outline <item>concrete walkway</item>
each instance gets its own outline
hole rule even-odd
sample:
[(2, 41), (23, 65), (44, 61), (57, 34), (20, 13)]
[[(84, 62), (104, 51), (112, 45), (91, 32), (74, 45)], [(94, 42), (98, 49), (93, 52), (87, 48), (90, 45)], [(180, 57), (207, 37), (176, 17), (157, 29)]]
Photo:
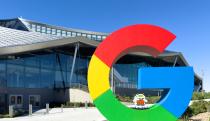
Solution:
[(209, 121), (210, 117), (210, 112), (205, 112), (207, 113), (202, 113), (192, 117), (193, 118), (189, 118), (191, 119), (201, 121)]
[(51, 110), (49, 114), (45, 114), (45, 110), (44, 109), (34, 113), (32, 116), (27, 116), (12, 118), (8, 118), (0, 119), (0, 121), (105, 121), (105, 119), (96, 108), (87, 108), (89, 109), (81, 108), (64, 108), (62, 113), (61, 108), (55, 108)]

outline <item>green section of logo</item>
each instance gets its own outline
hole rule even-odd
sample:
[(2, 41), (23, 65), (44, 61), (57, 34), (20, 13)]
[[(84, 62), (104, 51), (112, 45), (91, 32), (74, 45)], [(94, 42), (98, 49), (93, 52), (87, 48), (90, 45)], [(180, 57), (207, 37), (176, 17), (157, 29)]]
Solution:
[(95, 98), (94, 103), (103, 115), (110, 121), (175, 121), (178, 119), (161, 106), (157, 104), (149, 109), (141, 110), (132, 109), (127, 107), (117, 100), (115, 96), (111, 90), (109, 90), (107, 91), (96, 99)]

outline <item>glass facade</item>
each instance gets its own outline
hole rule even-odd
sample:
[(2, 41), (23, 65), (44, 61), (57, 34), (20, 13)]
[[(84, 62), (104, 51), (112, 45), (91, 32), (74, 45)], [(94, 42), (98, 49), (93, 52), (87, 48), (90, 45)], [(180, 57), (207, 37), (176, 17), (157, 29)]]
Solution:
[[(73, 55), (58, 53), (47, 53), (49, 54), (35, 55), (28, 55), (23, 57), (19, 57), (15, 59), (0, 60), (0, 87), (25, 88), (66, 88), (70, 87), (71, 83), (76, 84), (74, 83), (85, 85), (87, 85), (87, 71), (90, 58), (89, 56), (83, 57), (79, 56), (80, 54), (77, 56), (73, 73), (72, 78), (70, 77), (71, 73), (73, 59)], [(118, 73), (121, 77), (116, 80), (116, 86), (121, 87), (129, 86), (131, 88), (136, 88), (137, 82), (138, 68), (151, 66), (144, 62), (139, 63), (129, 64), (114, 64), (115, 73), (114, 74)]]
[(6, 85), (6, 74), (5, 71), (6, 73), (6, 68), (5, 61), (3, 60), (1, 61), (0, 62), (0, 87), (5, 87)]
[(144, 62), (140, 63), (130, 64), (115, 64), (114, 67), (118, 72), (121, 76), (129, 78), (128, 79), (127, 81), (131, 83), (137, 83), (138, 73), (138, 69), (144, 67), (150, 67), (152, 66)]
[(85, 57), (77, 57), (72, 78), (72, 80), (70, 80), (70, 75), (72, 66), (73, 56), (74, 55), (70, 55), (58, 53), (51, 53), (49, 54), (39, 55), (35, 55), (28, 57), (21, 57), (14, 59), (0, 60), (0, 87), (24, 88), (62, 88), (69, 87), (70, 85), (70, 81), (73, 83), (79, 83), (85, 85), (87, 85), (87, 79), (86, 81), (87, 74), (87, 70), (89, 61), (89, 57), (83, 58)]
[(118, 81), (115, 81), (115, 83), (116, 87), (131, 88), (137, 88), (138, 73), (138, 69), (144, 67), (151, 67), (151, 65), (147, 63), (143, 62), (139, 63), (129, 64), (115, 64), (114, 66), (114, 74), (117, 75), (119, 74), (115, 74), (115, 73), (119, 73), (120, 75), (120, 77), (118, 76)]

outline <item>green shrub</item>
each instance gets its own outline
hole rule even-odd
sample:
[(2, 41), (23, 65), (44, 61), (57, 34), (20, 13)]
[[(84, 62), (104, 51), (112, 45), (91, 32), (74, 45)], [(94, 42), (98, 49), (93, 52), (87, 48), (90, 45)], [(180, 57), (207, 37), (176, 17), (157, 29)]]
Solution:
[(194, 92), (192, 98), (192, 100), (200, 100), (204, 99), (204, 94), (200, 92)]
[(117, 95), (116, 97), (119, 101), (124, 102), (133, 102), (133, 98), (128, 96), (123, 96)]
[(192, 115), (198, 115), (196, 114), (207, 112), (207, 108), (209, 105), (209, 103), (204, 101), (197, 101), (199, 102), (194, 102), (190, 107), (192, 111)]
[[(60, 108), (62, 104), (64, 108), (72, 108), (81, 107), (85, 107), (85, 103), (79, 102), (67, 102), (63, 103), (59, 102), (51, 102), (50, 104), (50, 108)], [(94, 107), (94, 104), (92, 103), (87, 103), (88, 107)]]
[(192, 100), (199, 100), (206, 99), (210, 99), (210, 92), (206, 93), (208, 92), (194, 92), (192, 98)]
[(210, 92), (206, 93), (204, 93), (204, 98), (206, 99), (210, 99)]
[(180, 120), (178, 121), (183, 121), (181, 120), (185, 121), (188, 121), (189, 117), (196, 115), (200, 113), (203, 113), (208, 111), (208, 108), (210, 108), (210, 102), (200, 101), (196, 102), (195, 102), (189, 107), (188, 107), (184, 114), (182, 116)]
[[(67, 102), (64, 104), (64, 108), (72, 108), (81, 107), (85, 107), (85, 103), (77, 102)], [(94, 107), (94, 104), (92, 103), (87, 103), (88, 107)]]

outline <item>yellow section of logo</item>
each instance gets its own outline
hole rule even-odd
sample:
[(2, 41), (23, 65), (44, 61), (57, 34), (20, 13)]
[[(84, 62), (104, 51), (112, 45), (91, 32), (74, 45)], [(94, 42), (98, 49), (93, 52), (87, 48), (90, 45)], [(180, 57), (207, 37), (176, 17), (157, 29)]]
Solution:
[(104, 63), (95, 55), (93, 55), (90, 62), (88, 72), (88, 85), (90, 94), (93, 100), (94, 100), (109, 89), (110, 89), (109, 78), (109, 76), (110, 68)]

